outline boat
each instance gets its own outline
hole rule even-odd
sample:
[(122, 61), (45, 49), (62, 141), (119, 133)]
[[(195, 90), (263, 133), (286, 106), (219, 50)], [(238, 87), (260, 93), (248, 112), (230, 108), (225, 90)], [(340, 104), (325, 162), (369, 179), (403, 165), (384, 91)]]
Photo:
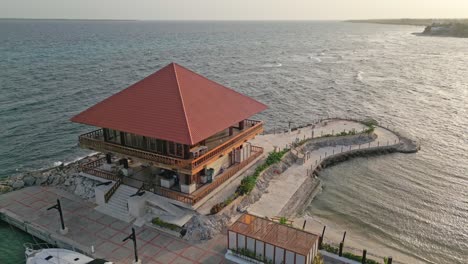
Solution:
[(25, 248), (26, 264), (54, 264), (58, 263), (63, 264), (111, 264), (113, 263), (102, 259), (94, 259), (85, 255), (71, 250), (59, 248), (50, 248), (48, 244), (35, 244), (27, 243), (23, 245)]

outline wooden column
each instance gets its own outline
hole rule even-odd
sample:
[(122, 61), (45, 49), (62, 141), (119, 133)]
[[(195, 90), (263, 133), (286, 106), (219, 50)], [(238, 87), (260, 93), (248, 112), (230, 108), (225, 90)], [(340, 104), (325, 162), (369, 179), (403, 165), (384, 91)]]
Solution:
[(229, 127), (229, 136), (232, 136), (233, 134), (233, 127)]
[(125, 132), (120, 132), (120, 142), (122, 146), (123, 146), (127, 145), (125, 143)]
[(107, 143), (108, 139), (108, 129), (107, 128), (103, 128), (103, 133), (104, 141), (106, 141)]
[(190, 158), (190, 146), (188, 145), (184, 145), (184, 154), (183, 158), (186, 159)]
[(240, 122), (239, 123), (239, 129), (242, 130), (244, 129), (245, 124), (245, 120), (244, 120)]

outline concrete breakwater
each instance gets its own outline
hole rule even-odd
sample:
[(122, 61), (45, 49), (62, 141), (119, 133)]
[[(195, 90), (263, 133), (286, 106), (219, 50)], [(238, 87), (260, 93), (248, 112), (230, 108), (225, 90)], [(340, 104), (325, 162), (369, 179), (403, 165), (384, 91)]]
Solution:
[[(310, 170), (308, 170), (308, 176), (297, 191), (291, 197), (287, 204), (283, 208), (280, 213), (280, 215), (289, 217), (302, 214), (315, 197), (320, 192), (322, 185), (318, 175), (320, 171), (326, 168), (356, 157), (365, 157), (383, 155), (393, 153), (416, 153), (420, 148), (419, 144), (388, 129), (387, 128), (379, 127), (397, 135), (399, 139), (398, 143), (390, 145), (379, 145), (372, 147), (369, 141), (368, 146), (359, 146), (358, 148), (345, 151), (341, 150), (341, 152), (324, 157), (317, 162), (315, 166), (312, 165)], [(314, 143), (312, 143), (305, 149), (315, 148)], [(338, 142), (337, 145), (343, 145)], [(344, 143), (342, 140), (340, 143)]]

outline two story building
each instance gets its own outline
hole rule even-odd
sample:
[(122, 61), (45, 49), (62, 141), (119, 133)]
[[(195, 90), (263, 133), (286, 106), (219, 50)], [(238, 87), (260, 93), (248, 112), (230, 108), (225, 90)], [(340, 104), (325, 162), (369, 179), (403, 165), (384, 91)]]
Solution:
[[(248, 119), (267, 108), (264, 104), (208, 79), (177, 64), (172, 63), (140, 81), (102, 101), (73, 117), (71, 121), (96, 127), (97, 130), (79, 136), (79, 143), (81, 147), (105, 153), (106, 157), (83, 165), (82, 169), (85, 173), (115, 181), (115, 189), (124, 184), (145, 190), (190, 205), (194, 205), (227, 180), (258, 157), (263, 152), (262, 148), (251, 145), (248, 141), (263, 132), (263, 122)], [(112, 197), (112, 192), (108, 192), (106, 199)]]

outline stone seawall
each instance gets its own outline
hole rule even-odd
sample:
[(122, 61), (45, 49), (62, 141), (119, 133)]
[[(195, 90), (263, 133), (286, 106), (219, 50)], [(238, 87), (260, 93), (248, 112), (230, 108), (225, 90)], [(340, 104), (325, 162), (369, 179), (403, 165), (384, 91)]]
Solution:
[(0, 220), (1, 220), (11, 225), (16, 227), (21, 230), (51, 245), (53, 245), (59, 248), (67, 249), (81, 253), (90, 256), (92, 256), (91, 248), (86, 247), (75, 241), (62, 235), (51, 233), (47, 229), (36, 224), (28, 221), (12, 212), (5, 209), (0, 209)]

